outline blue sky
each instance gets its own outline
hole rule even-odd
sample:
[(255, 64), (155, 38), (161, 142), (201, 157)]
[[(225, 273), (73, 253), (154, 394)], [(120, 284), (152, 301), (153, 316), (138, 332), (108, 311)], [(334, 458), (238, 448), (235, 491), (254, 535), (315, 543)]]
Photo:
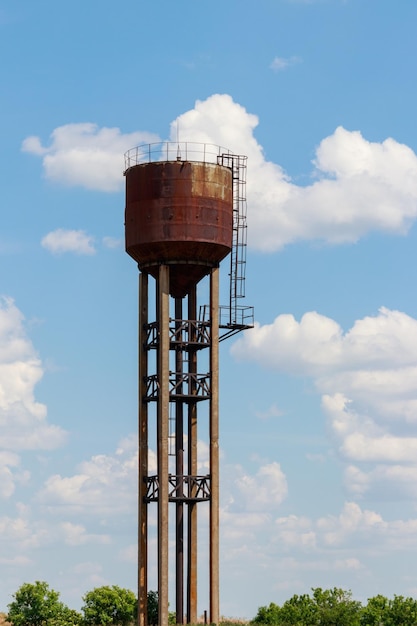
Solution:
[[(417, 303), (415, 287), (417, 195), (417, 91), (415, 77), (417, 4), (412, 0), (260, 0), (256, 2), (113, 2), (0, 0), (0, 189), (2, 224), (0, 232), (0, 476), (0, 609), (5, 610), (13, 592), (24, 582), (46, 579), (68, 605), (78, 609), (84, 593), (104, 583), (136, 588), (136, 481), (137, 269), (123, 249), (123, 153), (141, 142), (175, 139), (178, 123), (182, 140), (216, 143), (248, 157), (248, 225), (247, 304), (255, 306), (256, 328), (221, 345), (221, 614), (251, 618), (262, 603), (278, 602), (316, 586), (341, 586), (362, 600), (378, 593), (417, 595), (417, 432)], [(203, 567), (199, 612), (208, 608)]]

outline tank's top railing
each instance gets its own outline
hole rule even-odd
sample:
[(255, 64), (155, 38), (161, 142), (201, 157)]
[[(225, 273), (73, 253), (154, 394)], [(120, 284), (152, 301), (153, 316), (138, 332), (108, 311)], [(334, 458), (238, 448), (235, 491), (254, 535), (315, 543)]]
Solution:
[(208, 143), (188, 142), (157, 142), (159, 143), (142, 144), (129, 150), (125, 153), (125, 170), (136, 165), (153, 162), (178, 161), (184, 161), (203, 162), (221, 164), (219, 160), (223, 155), (234, 155), (231, 151), (223, 147)]

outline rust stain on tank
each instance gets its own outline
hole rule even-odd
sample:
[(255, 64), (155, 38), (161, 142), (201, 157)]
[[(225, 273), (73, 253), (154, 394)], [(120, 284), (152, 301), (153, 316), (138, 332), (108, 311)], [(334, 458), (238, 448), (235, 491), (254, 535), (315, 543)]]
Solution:
[(213, 267), (217, 265), (231, 250), (233, 227), (233, 199), (232, 174), (229, 168), (211, 163), (195, 162), (167, 161), (136, 165), (126, 170), (126, 210), (125, 214), (126, 250), (139, 264), (139, 268), (154, 273), (158, 264), (165, 263), (171, 266), (171, 295), (181, 297)]

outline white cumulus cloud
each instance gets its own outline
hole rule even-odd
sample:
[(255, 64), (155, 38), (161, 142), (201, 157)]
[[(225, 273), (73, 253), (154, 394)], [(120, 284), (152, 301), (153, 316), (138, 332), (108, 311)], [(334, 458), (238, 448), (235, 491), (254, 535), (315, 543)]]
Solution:
[(123, 186), (124, 154), (127, 150), (137, 144), (158, 141), (158, 137), (151, 133), (144, 132), (122, 133), (119, 128), (99, 128), (95, 123), (75, 123), (57, 127), (51, 134), (49, 146), (43, 146), (39, 137), (35, 136), (26, 137), (22, 145), (23, 151), (42, 157), (45, 178), (70, 186), (80, 186), (88, 189), (109, 192), (119, 191)]
[(262, 147), (253, 135), (259, 119), (233, 100), (230, 96), (216, 94), (203, 101), (197, 101), (194, 108), (180, 116), (171, 126), (171, 137), (175, 139), (177, 124), (181, 130), (181, 140), (208, 142), (225, 146), (238, 153), (248, 156), (247, 196), (250, 231), (249, 245), (264, 251), (275, 251), (292, 242), (303, 240), (319, 240), (334, 244), (356, 241), (368, 232), (376, 230), (400, 234), (405, 233), (417, 215), (417, 157), (410, 148), (390, 138), (380, 143), (367, 141), (358, 131), (350, 131), (339, 126), (331, 136), (323, 139), (317, 148), (312, 183), (304, 187), (295, 184), (279, 164), (266, 160)]
[(123, 243), (122, 240), (111, 236), (107, 236), (103, 237), (102, 242), (104, 246), (105, 247), (109, 249), (117, 249), (121, 247)]
[(270, 65), (270, 68), (275, 71), (281, 71), (286, 69), (291, 66), (300, 62), (302, 60), (298, 56), (284, 57), (279, 57), (275, 57)]
[(137, 490), (137, 449), (132, 444), (133, 438), (121, 442), (114, 455), (99, 454), (80, 464), (77, 469), (77, 473), (67, 477), (56, 474), (49, 477), (37, 495), (37, 499), (51, 510), (59, 511), (63, 506), (67, 511), (78, 512), (94, 515), (105, 513), (119, 515), (121, 511), (132, 510), (136, 504), (133, 495)]
[[(196, 101), (194, 108), (182, 114), (171, 123), (170, 139), (175, 142), (179, 128), (182, 141), (209, 143), (226, 147), (236, 153), (248, 156), (247, 196), (250, 230), (249, 245), (266, 252), (273, 252), (293, 242), (304, 240), (317, 240), (333, 244), (354, 242), (370, 232), (379, 231), (396, 234), (405, 234), (417, 217), (417, 156), (409, 147), (390, 137), (381, 142), (370, 142), (357, 130), (348, 130), (340, 126), (332, 134), (319, 142), (312, 165), (311, 183), (305, 186), (297, 185), (279, 164), (267, 159), (261, 146), (254, 135), (259, 122), (258, 117), (252, 114), (226, 94), (215, 94), (203, 101)], [(117, 128), (100, 128), (92, 122), (60, 126), (52, 132), (50, 145), (44, 146), (38, 136), (25, 138), (22, 149), (42, 158), (45, 176), (56, 182), (109, 192), (122, 189), (123, 153), (138, 144), (159, 141), (158, 137), (148, 132), (123, 133)], [(279, 69), (298, 61), (297, 56), (286, 59), (277, 57), (272, 65)]]
[(99, 543), (106, 544), (110, 543), (110, 537), (105, 534), (96, 534), (88, 533), (83, 525), (69, 522), (61, 522), (60, 527), (66, 544), (73, 546), (82, 545), (89, 543)]
[[(7, 450), (53, 449), (63, 444), (67, 435), (60, 427), (48, 424), (46, 406), (35, 399), (35, 388), (43, 375), (43, 366), (26, 332), (23, 315), (10, 298), (0, 298), (0, 447)], [(19, 464), (14, 456), (2, 457), (4, 470), (9, 486), (4, 488), (8, 493), (12, 488), (10, 482), (14, 468)]]
[(60, 228), (50, 232), (42, 238), (40, 245), (53, 254), (61, 254), (70, 252), (79, 255), (93, 255), (96, 251), (94, 245), (94, 238), (86, 233), (82, 230), (72, 230)]
[(16, 483), (26, 483), (30, 478), (30, 473), (26, 470), (20, 470), (20, 457), (14, 452), (4, 451), (0, 451), (0, 496), (4, 498), (8, 498), (15, 492)]
[(241, 493), (241, 497), (246, 501), (246, 510), (263, 511), (273, 509), (280, 505), (287, 495), (288, 491), (287, 481), (284, 473), (281, 468), (279, 463), (275, 462), (261, 466), (255, 477), (247, 474), (241, 476), (236, 480), (237, 487)]
[(295, 590), (300, 588), (300, 580), (296, 578), (303, 572), (310, 571), (314, 573), (314, 578), (311, 582), (317, 585), (317, 572), (332, 572), (336, 570), (366, 570), (366, 563), (382, 553), (386, 558), (416, 547), (417, 543), (417, 519), (412, 518), (404, 522), (399, 519), (386, 518), (370, 508), (362, 508), (356, 501), (346, 501), (339, 513), (318, 517), (291, 515), (275, 517), (268, 515), (253, 514), (223, 515), (221, 526), (223, 536), (227, 539), (227, 550), (222, 557), (224, 570), (235, 558), (239, 558), (239, 568), (252, 568), (254, 560), (259, 565), (258, 576), (271, 576), (272, 571), (274, 579), (287, 581)]
[(242, 336), (231, 348), (235, 358), (254, 361), (264, 366), (312, 378), (317, 390), (322, 396), (322, 409), (328, 420), (329, 428), (338, 453), (346, 462), (345, 484), (354, 493), (360, 495), (374, 488), (381, 497), (381, 476), (389, 477), (389, 483), (393, 493), (396, 484), (402, 494), (416, 493), (406, 485), (417, 470), (417, 438), (414, 433), (417, 419), (417, 320), (401, 312), (381, 308), (377, 315), (358, 320), (346, 333), (334, 320), (314, 312), (305, 313), (299, 322), (291, 315), (280, 315), (271, 324), (259, 325)]

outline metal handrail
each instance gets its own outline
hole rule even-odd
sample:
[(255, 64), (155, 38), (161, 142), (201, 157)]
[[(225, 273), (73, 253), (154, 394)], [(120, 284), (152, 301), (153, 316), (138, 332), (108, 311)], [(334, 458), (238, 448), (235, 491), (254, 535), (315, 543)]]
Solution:
[(174, 161), (188, 161), (210, 163), (223, 164), (218, 160), (227, 155), (233, 156), (233, 152), (223, 147), (214, 144), (195, 142), (156, 142), (158, 143), (142, 144), (128, 150), (125, 154), (125, 171), (134, 166), (140, 164), (155, 162)]

